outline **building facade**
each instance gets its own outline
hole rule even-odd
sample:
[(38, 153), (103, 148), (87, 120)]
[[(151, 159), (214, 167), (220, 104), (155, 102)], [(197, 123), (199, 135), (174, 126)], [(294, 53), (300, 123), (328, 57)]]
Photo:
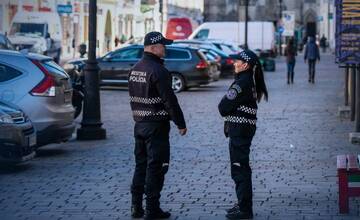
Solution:
[[(172, 17), (189, 17), (195, 27), (201, 23), (203, 19), (202, 15), (203, 11), (203, 0), (198, 1), (178, 0), (163, 0), (162, 13), (160, 13), (160, 0), (97, 0), (97, 55), (100, 56), (111, 50), (115, 49), (115, 37), (122, 41), (127, 41), (130, 39), (140, 42), (145, 34), (150, 31), (166, 31), (166, 21)], [(62, 29), (62, 58), (68, 58), (78, 56), (78, 46), (83, 43), (88, 44), (88, 27), (89, 19), (88, 0), (2, 0), (0, 3), (0, 33), (8, 33), (12, 20), (16, 13), (23, 11), (40, 12), (56, 12), (60, 17)]]
[[(300, 40), (306, 36), (317, 36), (321, 37), (323, 34), (329, 41), (332, 48), (334, 44), (335, 21), (334, 18), (334, 0), (304, 0), (300, 1), (288, 0), (249, 0), (248, 15), (248, 19), (251, 21), (272, 21), (277, 28), (281, 25), (280, 19), (281, 17), (281, 11), (287, 10), (288, 11), (295, 11), (295, 29), (296, 37)], [(244, 1), (240, 0), (224, 0), (222, 1), (206, 0), (204, 2), (204, 21), (245, 21), (245, 7), (241, 5)]]

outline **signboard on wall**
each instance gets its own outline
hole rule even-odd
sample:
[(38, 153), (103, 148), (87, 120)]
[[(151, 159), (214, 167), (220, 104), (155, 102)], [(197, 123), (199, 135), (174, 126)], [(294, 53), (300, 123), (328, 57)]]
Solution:
[(284, 36), (294, 36), (295, 26), (295, 11), (283, 11), (282, 14), (282, 26), (284, 29), (283, 33), (281, 34)]
[(57, 12), (60, 14), (71, 14), (72, 12), (72, 5), (68, 4), (67, 5), (63, 5), (59, 4), (58, 6), (57, 4)]
[(360, 0), (335, 0), (336, 14), (336, 61), (341, 64), (360, 64)]

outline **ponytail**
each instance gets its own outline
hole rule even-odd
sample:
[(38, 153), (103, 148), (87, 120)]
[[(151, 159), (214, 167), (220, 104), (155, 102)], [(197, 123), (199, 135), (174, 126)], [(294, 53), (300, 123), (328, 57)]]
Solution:
[(268, 93), (264, 78), (264, 76), (261, 64), (258, 59), (255, 65), (254, 76), (256, 88), (257, 98), (257, 100), (259, 103), (264, 96), (264, 98), (267, 102), (268, 100)]

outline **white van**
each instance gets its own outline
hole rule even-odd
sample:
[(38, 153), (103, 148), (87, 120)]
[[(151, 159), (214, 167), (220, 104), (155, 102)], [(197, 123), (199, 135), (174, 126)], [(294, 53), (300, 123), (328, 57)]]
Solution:
[[(215, 39), (224, 40), (228, 42), (232, 42), (238, 45), (244, 45), (245, 31), (245, 22), (205, 22), (196, 29), (189, 37), (189, 39), (199, 39), (197, 40)], [(275, 40), (275, 30), (274, 26), (272, 22), (248, 22), (248, 45), (249, 49), (256, 50), (256, 49), (265, 50), (271, 50), (274, 48)]]
[[(62, 31), (60, 18), (59, 14), (52, 12), (27, 12), (21, 11), (16, 14), (13, 19), (11, 23), (10, 30), (8, 37), (17, 49), (26, 49), (31, 52), (48, 55), (48, 56), (53, 57), (56, 62), (59, 62), (60, 58), (61, 51)], [(49, 33), (52, 40), (50, 49), (46, 39), (47, 32)]]

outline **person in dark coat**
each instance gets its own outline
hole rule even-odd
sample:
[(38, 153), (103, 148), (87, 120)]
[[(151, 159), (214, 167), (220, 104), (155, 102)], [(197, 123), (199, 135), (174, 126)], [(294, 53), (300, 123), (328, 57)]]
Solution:
[(314, 37), (309, 37), (309, 40), (306, 46), (304, 54), (304, 59), (305, 63), (308, 62), (309, 70), (309, 75), (308, 82), (310, 83), (314, 83), (315, 81), (315, 74), (316, 62), (317, 60), (320, 61), (320, 57), (319, 48), (316, 43)]
[(293, 84), (294, 82), (294, 71), (296, 60), (297, 52), (296, 47), (294, 44), (294, 40), (292, 39), (290, 39), (285, 49), (285, 53), (287, 65), (287, 84)]
[(267, 101), (268, 94), (261, 65), (256, 54), (249, 50), (245, 50), (237, 54), (229, 56), (235, 60), (234, 66), (235, 68), (235, 80), (230, 86), (226, 94), (221, 100), (218, 106), (219, 111), (224, 120), (224, 132), (226, 137), (229, 137), (229, 145), (231, 168), (231, 176), (235, 184), (235, 189), (237, 197), (237, 202), (234, 207), (228, 210), (226, 217), (229, 219), (248, 219), (253, 217), (252, 186), (252, 172), (249, 163), (250, 146), (256, 130), (257, 112), (257, 103), (264, 97)]
[(325, 53), (326, 51), (327, 43), (327, 39), (323, 34), (320, 40), (320, 47), (322, 48), (322, 52)]
[[(134, 121), (135, 121), (134, 133), (135, 141), (135, 150), (134, 150), (136, 166), (131, 187), (132, 200), (131, 215), (135, 218), (141, 218), (145, 215), (145, 219), (164, 219), (169, 218), (171, 214), (162, 210), (159, 201), (164, 182), (164, 178), (169, 166), (170, 152), (169, 134), (170, 128), (170, 119), (174, 122), (179, 130), (180, 135), (185, 135), (187, 131), (186, 125), (183, 114), (171, 86), (171, 75), (164, 66), (165, 46), (170, 44), (174, 41), (164, 38), (160, 32), (149, 32), (144, 39), (144, 54), (141, 60), (132, 68), (128, 78), (129, 86), (130, 103)], [(146, 195), (146, 210), (144, 211), (142, 205), (144, 192)]]

